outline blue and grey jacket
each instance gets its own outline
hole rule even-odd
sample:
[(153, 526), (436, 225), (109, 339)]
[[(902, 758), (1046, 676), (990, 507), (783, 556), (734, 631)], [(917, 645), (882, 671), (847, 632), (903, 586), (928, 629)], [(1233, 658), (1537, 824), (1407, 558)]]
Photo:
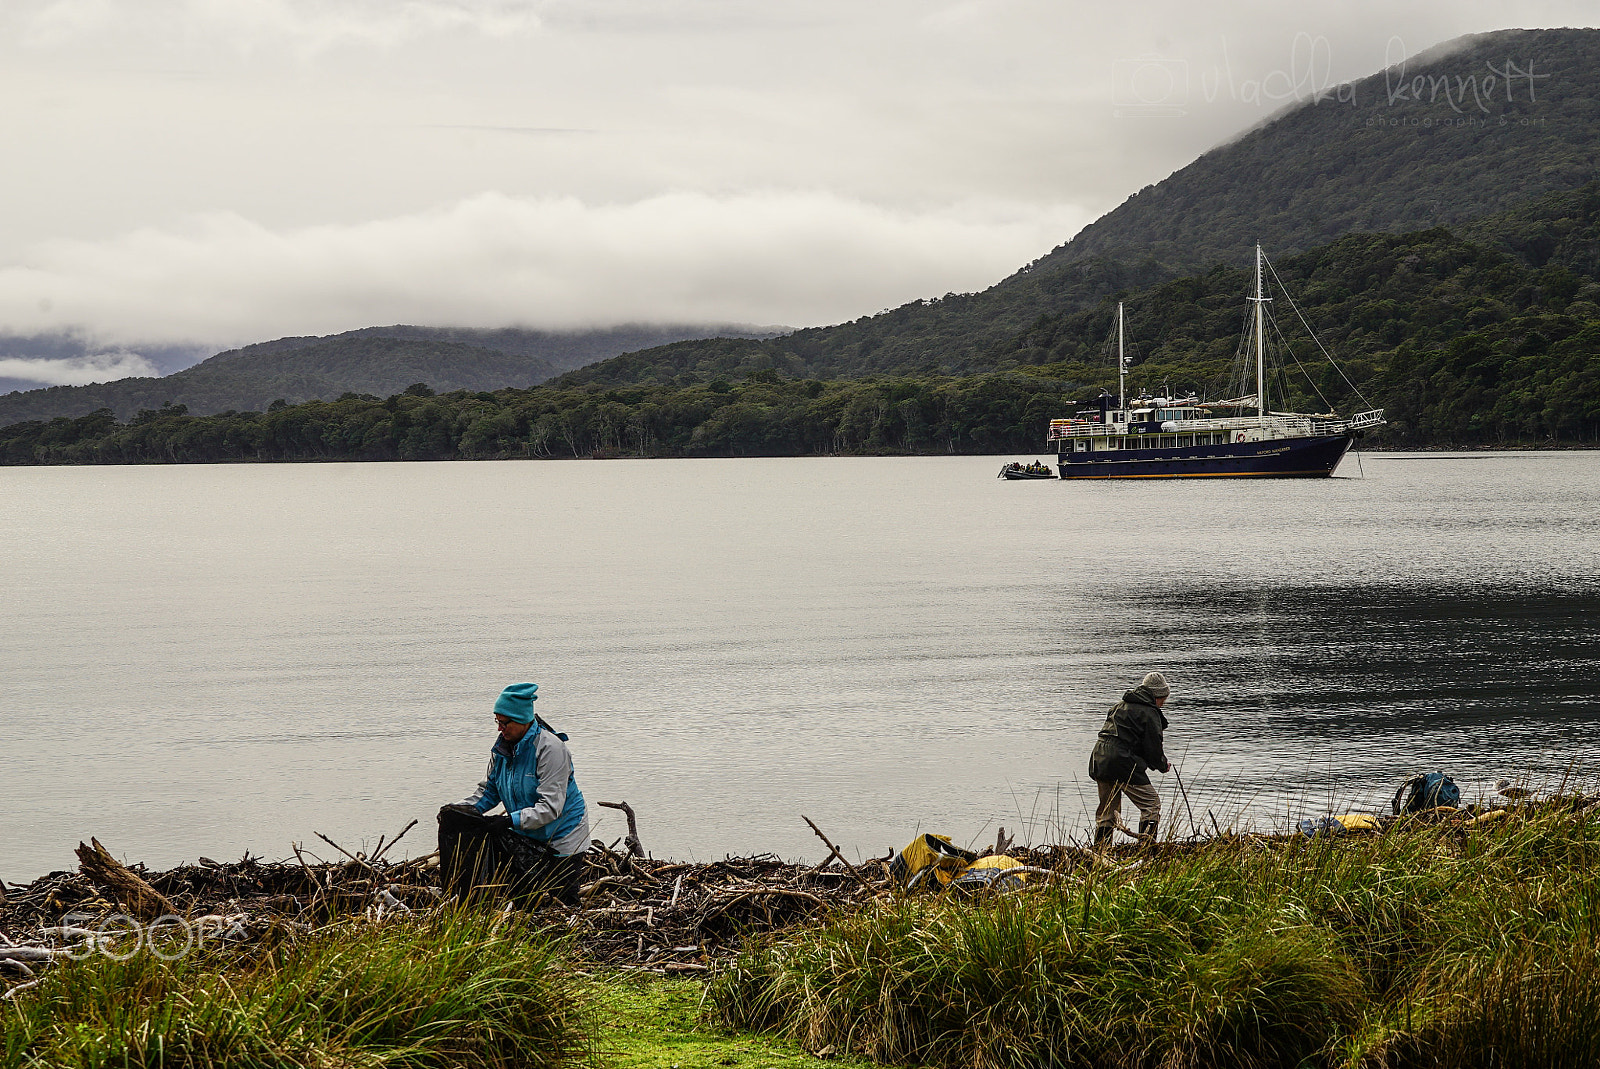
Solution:
[(485, 780), (464, 803), (482, 814), (501, 803), (512, 820), (512, 830), (551, 846), (560, 856), (581, 853), (590, 845), (584, 798), (576, 783), (570, 753), (563, 737), (535, 719), (522, 739), (514, 746), (499, 738), (492, 749)]

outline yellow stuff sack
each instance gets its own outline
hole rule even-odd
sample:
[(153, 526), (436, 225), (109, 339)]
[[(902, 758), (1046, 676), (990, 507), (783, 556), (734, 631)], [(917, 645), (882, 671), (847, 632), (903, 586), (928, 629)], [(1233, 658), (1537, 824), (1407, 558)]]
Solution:
[(985, 890), (994, 890), (1015, 888), (1026, 881), (1028, 874), (1024, 871), (1015, 871), (1026, 868), (1022, 863), (1012, 858), (1001, 855), (988, 855), (975, 861), (949, 885), (950, 892), (972, 894)]
[(1341, 825), (1345, 832), (1355, 832), (1378, 831), (1380, 827), (1375, 816), (1367, 813), (1348, 813), (1334, 816), (1333, 819)]
[(907, 888), (926, 884), (930, 879), (941, 889), (966, 870), (978, 858), (975, 853), (953, 846), (948, 836), (929, 834), (920, 835), (898, 854), (890, 865), (890, 874)]

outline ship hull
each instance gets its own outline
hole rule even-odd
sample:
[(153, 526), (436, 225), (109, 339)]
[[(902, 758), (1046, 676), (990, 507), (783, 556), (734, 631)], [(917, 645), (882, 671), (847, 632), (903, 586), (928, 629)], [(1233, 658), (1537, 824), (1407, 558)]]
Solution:
[(1346, 433), (1326, 436), (1168, 448), (1102, 450), (1062, 452), (1057, 457), (1061, 479), (1226, 477), (1239, 478), (1307, 478), (1330, 477), (1353, 442), (1354, 435)]

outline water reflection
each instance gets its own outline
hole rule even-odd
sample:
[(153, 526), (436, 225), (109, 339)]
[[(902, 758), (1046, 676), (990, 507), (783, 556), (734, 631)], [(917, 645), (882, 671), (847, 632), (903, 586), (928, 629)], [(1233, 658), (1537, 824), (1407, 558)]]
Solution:
[(1252, 806), (1281, 813), (1285, 794), (1327, 794), (1330, 805), (1371, 804), (1398, 777), (1415, 770), (1445, 769), (1465, 785), (1523, 772), (1559, 776), (1597, 737), (1592, 701), (1600, 688), (1600, 582), (1563, 580), (1557, 585), (1399, 583), (1287, 586), (1243, 590), (1218, 582), (1151, 584), (1128, 599), (1131, 626), (1153, 647), (1170, 649), (1171, 674), (1187, 683), (1173, 704), (1173, 742), (1203, 757), (1189, 787), (1197, 795), (1225, 794), (1234, 799), (1245, 786), (1264, 788), (1271, 797)]
[(0, 633), (0, 777), (17, 803), (0, 810), (0, 875), (12, 880), (71, 863), (71, 844), (91, 835), (153, 866), (244, 851), (273, 856), (318, 831), (369, 843), (463, 794), (483, 771), (485, 705), (506, 681), (540, 681), (543, 714), (572, 733), (581, 782), (594, 799), (629, 799), (658, 855), (701, 858), (760, 851), (817, 858), (817, 843), (797, 815), (812, 816), (854, 855), (881, 854), (923, 829), (992, 842), (996, 822), (1037, 842), (1083, 833), (1093, 795), (1086, 758), (1107, 706), (1151, 666), (1175, 679), (1171, 739), (1200, 821), (1282, 823), (1309, 810), (1381, 803), (1409, 771), (1444, 768), (1469, 792), (1503, 773), (1561, 773), (1599, 740), (1587, 707), (1597, 688), (1599, 455), (1545, 454), (1533, 459), (1366, 461), (1366, 478), (1291, 483), (1028, 484), (996, 481), (991, 457), (511, 464), (329, 465), (0, 469), (0, 554), (9, 564)]

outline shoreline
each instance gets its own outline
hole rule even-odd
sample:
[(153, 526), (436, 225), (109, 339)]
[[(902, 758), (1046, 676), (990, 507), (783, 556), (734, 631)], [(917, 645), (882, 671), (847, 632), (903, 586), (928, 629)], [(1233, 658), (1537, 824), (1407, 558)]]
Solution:
[[(800, 460), (971, 458), (1005, 458), (1054, 456), (1053, 450), (1029, 451), (971, 452), (909, 452), (897, 450), (825, 453), (767, 453), (696, 455), (672, 454), (613, 454), (589, 456), (535, 456), (507, 454), (420, 458), (319, 456), (266, 458), (238, 457), (173, 459), (165, 460), (148, 457), (86, 460), (13, 460), (0, 453), (0, 468), (229, 466), (366, 464), (438, 464), (461, 463), (628, 461)], [(1366, 458), (1404, 459), (1483, 458), (1513, 454), (1547, 455), (1600, 452), (1600, 443), (1514, 443), (1508, 444), (1464, 446), (1446, 445), (1418, 446), (1389, 446), (1351, 450), (1351, 454)], [(1400, 458), (1394, 454), (1438, 454), (1432, 457)]]
[[(86, 931), (113, 918), (143, 922), (204, 919), (231, 933), (230, 940), (251, 940), (283, 923), (303, 931), (350, 918), (380, 919), (427, 912), (450, 901), (438, 881), (437, 852), (397, 862), (357, 852), (337, 861), (308, 860), (299, 846), (291, 859), (269, 861), (249, 855), (228, 864), (205, 859), (155, 871), (140, 863), (124, 866), (96, 841), (79, 845), (80, 869), (58, 870), (25, 883), (0, 883), (0, 939), (8, 941)], [(765, 854), (689, 863), (616, 852), (596, 839), (585, 857), (580, 906), (541, 905), (531, 912), (555, 918), (574, 937), (579, 959), (595, 966), (652, 971), (662, 975), (704, 972), (736, 952), (747, 935), (778, 933), (835, 911), (908, 894), (891, 868), (897, 853), (841, 866), (836, 851), (817, 864)], [(1553, 813), (1600, 817), (1600, 794), (1575, 793), (1524, 802), (1474, 803), (1403, 816), (1373, 815), (1369, 826), (1341, 830), (1325, 819), (1278, 832), (1223, 830), (1155, 840), (1118, 825), (1124, 837), (1097, 852), (1087, 841), (1017, 847), (1004, 840), (984, 856), (1006, 856), (1034, 876), (1029, 890), (1078, 878), (1107, 864), (1160, 862), (1222, 849), (1286, 849), (1303, 840), (1380, 838), (1393, 831), (1434, 827), (1466, 829)]]
[[(538, 1064), (664, 1065), (797, 1064), (802, 1057), (968, 1069), (981, 1048), (987, 1064), (1117, 1064), (1116, 1051), (1142, 1050), (1163, 1064), (1356, 1067), (1592, 1063), (1600, 1045), (1600, 954), (1556, 952), (1587, 932), (1600, 838), (1600, 794), (1571, 794), (1486, 807), (1440, 808), (1338, 834), (1232, 834), (1128, 843), (1098, 853), (1076, 843), (1005, 851), (1021, 880), (941, 893), (911, 893), (883, 857), (855, 866), (788, 864), (766, 856), (687, 864), (592, 850), (582, 907), (523, 910), (450, 906), (430, 878), (432, 859), (214, 863), (133, 873), (161, 902), (105, 901), (116, 872), (41, 878), (0, 907), (0, 1005), (8, 1050), (165, 1050), (167, 1065), (254, 1066), (238, 1046), (242, 1019), (256, 1048), (279, 1049), (285, 1021), (315, 1021), (323, 1049), (503, 1034), (508, 1055), (532, 1058), (536, 1030), (574, 1054)], [(452, 999), (449, 1032), (413, 1032), (415, 1006)], [(127, 910), (115, 938), (138, 938), (128, 952), (94, 929), (87, 908)], [(197, 948), (175, 938), (181, 924), (211, 924)], [(197, 1036), (227, 1056), (182, 1060)], [(366, 1026), (375, 998), (392, 1023), (381, 1036)], [(540, 1013), (520, 1021), (504, 1016), (513, 996)], [(491, 987), (456, 984), (451, 973), (491, 979)], [(56, 926), (44, 925), (50, 907), (70, 909)], [(160, 908), (177, 914), (127, 927)], [(1484, 1045), (1502, 1061), (1470, 1057)]]

